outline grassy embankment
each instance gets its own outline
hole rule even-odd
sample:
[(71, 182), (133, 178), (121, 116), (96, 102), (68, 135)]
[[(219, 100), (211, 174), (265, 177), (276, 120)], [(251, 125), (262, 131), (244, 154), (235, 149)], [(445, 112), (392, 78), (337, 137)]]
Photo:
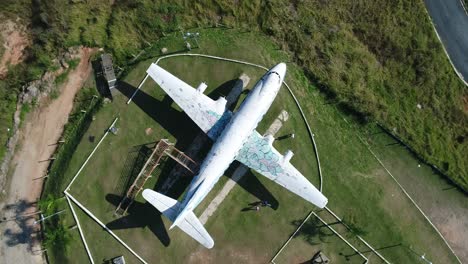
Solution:
[[(105, 106), (96, 116), (96, 120), (81, 141), (63, 179), (71, 178), (95, 144), (89, 141), (90, 135), (98, 138), (116, 115), (120, 116), (118, 135), (108, 137), (71, 188), (71, 193), (147, 260), (165, 262), (194, 260), (217, 261), (229, 259), (238, 260), (240, 255), (247, 261), (264, 262), (270, 258), (310, 209), (310, 205), (260, 176), (257, 183), (252, 175), (244, 180), (251, 186), (262, 191), (267, 190), (279, 203), (278, 210), (264, 210), (259, 214), (240, 211), (246, 204), (258, 199), (249, 192), (237, 186), (206, 225), (216, 242), (214, 250), (205, 250), (178, 230), (166, 233), (167, 221), (159, 216), (154, 209), (139, 198), (128, 216), (123, 219), (114, 218), (113, 212), (124, 189), (125, 181), (139, 169), (136, 160), (143, 144), (165, 137), (178, 140), (178, 145), (183, 149), (197, 131), (192, 122), (186, 117), (171, 109), (163, 99), (165, 95), (149, 81), (133, 103), (128, 106), (124, 104), (127, 98), (117, 92), (113, 103)], [(376, 247), (395, 246), (380, 253), (393, 262), (415, 262), (418, 257), (408, 247), (418, 252), (426, 252), (429, 259), (441, 259), (447, 262), (454, 262), (453, 257), (437, 235), (405, 197), (355, 135), (355, 131), (343, 121), (340, 112), (321, 95), (316, 88), (310, 86), (307, 79), (298, 68), (290, 63), (287, 79), (299, 97), (312, 124), (320, 152), (325, 179), (324, 190), (330, 201), (329, 206), (352, 225), (363, 231), (363, 237)], [(208, 30), (203, 32), (204, 37), (201, 41), (202, 52), (248, 60), (262, 64), (271, 65), (280, 60), (288, 61), (288, 57), (276, 50), (267, 39), (257, 37), (253, 34), (230, 31)], [(281, 151), (291, 148), (297, 155), (292, 161), (311, 181), (317, 184), (317, 170), (311, 145), (295, 106), (284, 88), (258, 130), (264, 130), (283, 107), (291, 113), (291, 118), (281, 130), (279, 134), (296, 133), (297, 139), (276, 142), (275, 146)], [(162, 64), (195, 87), (200, 81), (207, 81), (211, 90), (245, 71), (254, 79), (259, 76), (259, 72), (239, 65), (200, 59), (177, 58), (166, 61)], [(347, 255), (353, 263), (362, 261), (349, 248), (318, 223), (312, 225), (304, 235), (294, 240), (294, 246), (287, 249), (282, 257), (287, 261), (304, 261), (321, 248), (335, 261), (344, 262)], [(84, 230), (96, 259), (104, 259), (123, 254), (130, 260), (135, 259), (87, 217), (81, 217)], [(134, 86), (140, 81), (149, 62), (143, 62), (131, 71), (124, 81)], [(158, 184), (161, 176), (169, 173), (170, 163), (164, 163), (148, 186)], [(181, 40), (169, 38), (168, 42), (158, 45), (155, 50), (167, 45), (172, 51), (182, 48)], [(224, 177), (196, 212), (200, 214), (225, 181)], [(86, 255), (68, 255), (59, 261), (81, 262), (86, 260)], [(349, 239), (363, 250), (367, 250), (352, 234), (335, 225)], [(66, 252), (75, 252), (75, 247), (82, 247), (77, 234)], [(62, 218), (65, 225), (73, 225), (69, 214)], [(123, 86), (124, 94), (130, 94), (134, 88)], [(147, 136), (144, 131), (150, 126), (154, 132)]]
[[(270, 35), (307, 73), (308, 79), (313, 81), (334, 102), (346, 111), (354, 112), (365, 120), (375, 120), (381, 123), (413, 148), (424, 160), (435, 165), (466, 191), (468, 187), (468, 175), (466, 155), (467, 115), (462, 103), (467, 91), (453, 72), (444, 54), (425, 13), (423, 1), (409, 2), (375, 1), (370, 4), (365, 1), (334, 1), (325, 3), (321, 1), (290, 2), (280, 1), (247, 1), (233, 5), (228, 1), (202, 2), (163, 1), (157, 6), (146, 0), (131, 2), (117, 2), (112, 5), (99, 1), (78, 2), (71, 4), (61, 1), (44, 1), (34, 2), (33, 15), (36, 45), (45, 49), (33, 49), (33, 61), (47, 61), (41, 54), (53, 54), (58, 49), (72, 45), (82, 44), (94, 46), (104, 46), (114, 54), (117, 64), (124, 65), (143, 48), (154, 42), (166, 32), (177, 31), (181, 28), (222, 25)], [(38, 73), (38, 67), (31, 67), (30, 73)]]

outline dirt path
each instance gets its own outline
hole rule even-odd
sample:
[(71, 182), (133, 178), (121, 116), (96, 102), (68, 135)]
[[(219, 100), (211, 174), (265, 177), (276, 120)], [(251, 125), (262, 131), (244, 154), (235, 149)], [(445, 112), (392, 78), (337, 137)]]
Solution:
[(34, 224), (34, 217), (21, 217), (21, 215), (33, 213), (37, 211), (35, 202), (39, 199), (43, 180), (32, 180), (44, 175), (49, 162), (38, 162), (47, 159), (53, 154), (55, 146), (49, 146), (58, 141), (73, 105), (75, 95), (91, 72), (91, 67), (89, 61), (91, 49), (83, 47), (80, 51), (81, 61), (75, 70), (71, 71), (59, 97), (46, 106), (41, 107), (31, 114), (28, 121), (23, 125), (20, 142), (22, 147), (17, 152), (12, 162), (14, 170), (9, 187), (6, 185), (7, 195), (0, 205), (1, 210), (0, 217), (3, 221), (0, 225), (0, 263), (44, 263), (40, 251), (40, 244), (35, 243), (38, 229)]

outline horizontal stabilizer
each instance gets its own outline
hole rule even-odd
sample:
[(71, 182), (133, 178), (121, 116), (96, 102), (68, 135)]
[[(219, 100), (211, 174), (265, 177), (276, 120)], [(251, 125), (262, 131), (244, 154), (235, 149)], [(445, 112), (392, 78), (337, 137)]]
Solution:
[[(214, 245), (214, 241), (199, 220), (192, 211), (186, 213), (184, 219), (176, 225), (183, 231), (199, 242), (201, 244), (207, 248), (212, 248)], [(171, 221), (174, 221), (181, 210), (180, 209), (181, 204), (176, 200), (164, 195), (149, 189), (145, 189), (143, 192), (144, 199), (150, 203)]]

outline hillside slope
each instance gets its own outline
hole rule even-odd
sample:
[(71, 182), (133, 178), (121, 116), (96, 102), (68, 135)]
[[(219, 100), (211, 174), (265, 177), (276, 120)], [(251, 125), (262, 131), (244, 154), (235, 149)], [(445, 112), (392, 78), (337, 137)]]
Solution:
[(199, 2), (163, 1), (157, 5), (148, 0), (129, 0), (110, 3), (94, 0), (69, 4), (59, 0), (49, 1), (38, 0), (33, 2), (33, 31), (36, 37), (36, 44), (45, 47), (44, 52), (50, 54), (71, 45), (82, 44), (93, 46), (104, 46), (113, 53), (118, 64), (125, 65), (142, 48), (153, 42), (166, 32), (177, 31), (183, 28), (215, 26), (234, 27), (250, 31), (254, 30), (270, 35), (281, 48), (294, 54), (295, 61), (304, 69), (310, 80), (319, 86), (330, 98), (330, 102), (338, 104), (344, 111), (358, 115), (364, 122), (377, 121), (400, 138), (426, 161), (436, 166), (463, 189), (468, 190), (468, 161), (466, 157), (468, 129), (468, 100), (467, 90), (455, 75), (430, 24), (422, 1), (399, 1), (379, 0), (371, 2), (365, 1), (278, 1), (241, 1), (215, 0)]

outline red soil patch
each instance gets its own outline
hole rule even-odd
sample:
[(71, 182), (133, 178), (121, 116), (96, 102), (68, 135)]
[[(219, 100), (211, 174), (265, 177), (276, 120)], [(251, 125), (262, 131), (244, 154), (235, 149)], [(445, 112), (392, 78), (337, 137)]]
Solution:
[(4, 78), (6, 74), (8, 69), (8, 65), (15, 65), (19, 63), (23, 60), (24, 56), (24, 49), (28, 46), (30, 42), (26, 34), (26, 29), (10, 20), (8, 20), (0, 25), (0, 33), (3, 43), (0, 43), (5, 49), (3, 54), (0, 60), (0, 78)]

